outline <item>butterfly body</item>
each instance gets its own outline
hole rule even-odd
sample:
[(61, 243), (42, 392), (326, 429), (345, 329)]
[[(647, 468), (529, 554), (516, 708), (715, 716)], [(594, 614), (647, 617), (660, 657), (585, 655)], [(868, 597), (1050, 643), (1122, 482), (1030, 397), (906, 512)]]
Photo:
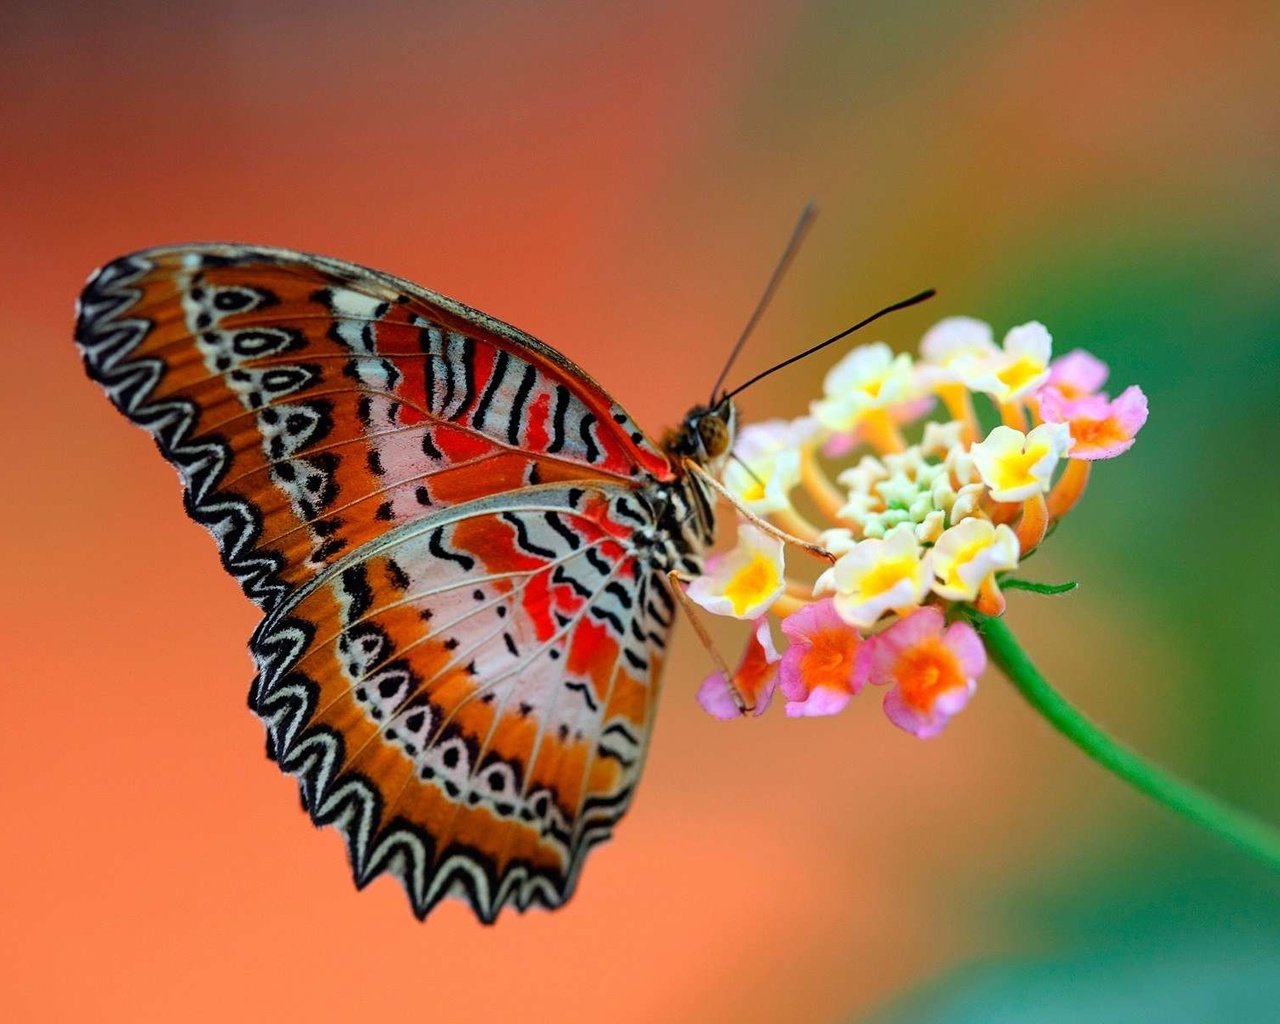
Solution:
[(601, 388), (562, 355), (504, 323), (406, 281), (339, 261), (282, 250), (227, 244), (151, 249), (114, 261), (92, 276), (80, 300), (76, 337), (88, 371), (126, 416), (149, 431), (183, 480), (187, 512), (215, 535), (223, 563), (265, 613), (249, 645), (258, 667), (249, 702), (266, 726), (268, 754), (297, 778), (311, 818), (343, 831), (358, 886), (387, 871), (401, 878), (419, 917), (447, 896), (461, 896), (488, 922), (505, 906), (559, 905), (572, 893), (587, 849), (607, 836), (630, 803), (647, 748), (675, 605), (668, 572), (695, 573), (714, 533), (713, 496), (684, 460), (717, 469), (732, 440), (732, 405), (696, 409), (662, 446), (654, 444)]

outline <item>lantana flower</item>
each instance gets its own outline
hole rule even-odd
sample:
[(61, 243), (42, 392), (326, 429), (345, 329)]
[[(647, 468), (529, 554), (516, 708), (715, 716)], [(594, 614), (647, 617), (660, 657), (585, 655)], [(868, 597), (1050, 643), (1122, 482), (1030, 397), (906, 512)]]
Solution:
[(735, 718), (741, 714), (734, 696), (734, 690), (746, 701), (752, 715), (759, 716), (767, 710), (778, 682), (778, 664), (781, 657), (775, 648), (768, 618), (762, 615), (755, 623), (746, 649), (731, 682), (723, 672), (715, 672), (705, 678), (697, 693), (697, 701), (711, 716), (724, 720)]
[(790, 493), (801, 480), (801, 453), (804, 445), (815, 439), (821, 430), (821, 425), (810, 416), (791, 421), (778, 419), (745, 426), (739, 434), (733, 450), (735, 458), (726, 465), (723, 477), (724, 484), (745, 509), (760, 515), (784, 511), (790, 507)]
[(932, 585), (932, 592), (950, 601), (974, 601), (985, 583), (996, 573), (1011, 570), (1017, 567), (1020, 553), (1018, 540), (1013, 530), (1006, 524), (995, 525), (989, 520), (973, 517), (965, 519), (943, 532), (932, 549), (932, 566), (936, 577)]
[(844, 455), (856, 444), (860, 434), (884, 435), (892, 429), (891, 424), (910, 422), (927, 413), (933, 401), (918, 381), (911, 356), (905, 353), (896, 354), (883, 342), (856, 347), (831, 369), (824, 378), (823, 397), (811, 403), (811, 413), (830, 435), (823, 451), (829, 455)]
[(983, 482), (995, 500), (1001, 502), (1019, 502), (1048, 491), (1056, 465), (1071, 446), (1071, 432), (1065, 423), (1044, 423), (1027, 433), (1005, 425), (995, 427), (985, 440), (972, 446), (970, 454)]
[(1105, 384), (1110, 371), (1105, 363), (1083, 349), (1076, 349), (1050, 363), (1049, 373), (1043, 389), (1053, 389), (1065, 399), (1076, 399), (1098, 393)]
[(830, 593), (834, 595), (834, 607), (841, 618), (851, 625), (862, 628), (871, 627), (885, 612), (909, 609), (918, 605), (928, 591), (931, 575), (928, 555), (923, 552), (912, 525), (902, 524), (889, 531), (883, 539), (869, 539), (858, 542), (818, 578), (814, 590), (815, 594)]
[(1139, 387), (1131, 386), (1112, 401), (1102, 394), (1095, 394), (1073, 399), (1064, 398), (1058, 390), (1046, 388), (1041, 394), (1039, 404), (1040, 415), (1047, 423), (1067, 424), (1072, 441), (1068, 453), (1072, 459), (1093, 460), (1112, 458), (1129, 449), (1148, 416), (1147, 398)]
[(865, 644), (859, 633), (839, 616), (830, 598), (802, 607), (782, 621), (781, 628), (789, 643), (781, 662), (779, 688), (787, 699), (786, 714), (791, 717), (831, 715), (841, 711), (866, 684), (867, 666), (864, 654)]
[(988, 369), (1000, 354), (1000, 349), (995, 345), (991, 326), (983, 321), (963, 315), (943, 319), (925, 334), (920, 343), (921, 362), (918, 367), (921, 380), (930, 385), (957, 384), (969, 386)]
[(1007, 404), (1028, 397), (1041, 387), (1049, 377), (1052, 339), (1047, 329), (1040, 322), (1031, 322), (1012, 328), (1005, 336), (1002, 350), (988, 361), (968, 384), (973, 390), (985, 392), (1000, 404)]
[(755, 619), (764, 614), (785, 589), (783, 545), (781, 540), (748, 523), (741, 523), (738, 530), (738, 542), (734, 549), (719, 558), (708, 560), (707, 571), (693, 580), (688, 587), (688, 597), (710, 612), (740, 619)]
[(867, 656), (869, 680), (873, 685), (890, 685), (883, 702), (884, 712), (894, 724), (920, 738), (936, 736), (950, 718), (963, 709), (975, 690), (977, 678), (985, 668), (986, 655), (976, 631), (968, 623), (958, 622), (944, 628), (945, 616), (936, 606), (918, 610), (868, 641), (869, 649)]

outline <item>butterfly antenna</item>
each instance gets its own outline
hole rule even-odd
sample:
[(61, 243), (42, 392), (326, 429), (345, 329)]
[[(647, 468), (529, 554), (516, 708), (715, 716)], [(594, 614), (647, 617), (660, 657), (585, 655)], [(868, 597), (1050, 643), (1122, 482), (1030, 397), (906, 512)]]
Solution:
[(710, 405), (716, 405), (716, 396), (745, 343), (763, 314), (787, 269), (794, 259), (817, 213), (815, 203), (811, 200), (803, 208), (787, 244), (760, 298), (732, 349), (711, 391)]
[(893, 312), (918, 304), (936, 295), (936, 289), (928, 289), (918, 294), (890, 305), (865, 318), (830, 338), (771, 367), (754, 376), (725, 395), (725, 399), (732, 398), (754, 384), (776, 372), (796, 362), (806, 358), (837, 342), (858, 330)]

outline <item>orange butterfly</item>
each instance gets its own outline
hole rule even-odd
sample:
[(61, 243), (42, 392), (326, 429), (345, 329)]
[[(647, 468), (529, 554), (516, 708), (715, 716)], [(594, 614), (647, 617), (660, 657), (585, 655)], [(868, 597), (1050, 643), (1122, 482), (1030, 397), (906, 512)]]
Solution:
[(714, 469), (733, 441), (733, 403), (698, 410), (659, 448), (595, 382), (560, 354), (504, 323), (405, 281), (338, 261), (278, 249), (202, 245), (149, 250), (118, 259), (93, 275), (80, 300), (76, 337), (88, 371), (126, 416), (149, 431), (182, 478), (188, 514), (214, 533), (225, 566), (266, 613), (250, 644), (258, 667), (249, 702), (266, 726), (268, 754), (296, 778), (315, 823), (337, 825), (346, 838), (357, 886), (388, 870), (402, 880), (419, 917), (447, 895), (463, 896), (486, 922), (505, 904), (557, 906), (571, 895), (587, 849), (607, 837), (631, 799), (645, 756), (675, 603), (668, 572), (696, 573), (714, 530), (712, 498), (702, 478), (677, 468), (683, 456)]

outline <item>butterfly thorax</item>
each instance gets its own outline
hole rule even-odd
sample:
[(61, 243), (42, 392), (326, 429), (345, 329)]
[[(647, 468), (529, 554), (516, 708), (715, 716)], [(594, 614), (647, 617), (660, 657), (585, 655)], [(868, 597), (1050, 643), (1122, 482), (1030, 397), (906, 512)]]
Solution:
[(726, 399), (715, 406), (696, 406), (687, 413), (679, 427), (669, 431), (661, 444), (677, 471), (675, 481), (655, 482), (644, 490), (656, 513), (655, 527), (649, 533), (654, 549), (651, 558), (661, 568), (688, 573), (700, 572), (703, 552), (715, 541), (715, 496), (703, 478), (687, 467), (692, 463), (714, 475), (720, 472), (732, 449), (736, 422), (736, 409), (730, 400)]

